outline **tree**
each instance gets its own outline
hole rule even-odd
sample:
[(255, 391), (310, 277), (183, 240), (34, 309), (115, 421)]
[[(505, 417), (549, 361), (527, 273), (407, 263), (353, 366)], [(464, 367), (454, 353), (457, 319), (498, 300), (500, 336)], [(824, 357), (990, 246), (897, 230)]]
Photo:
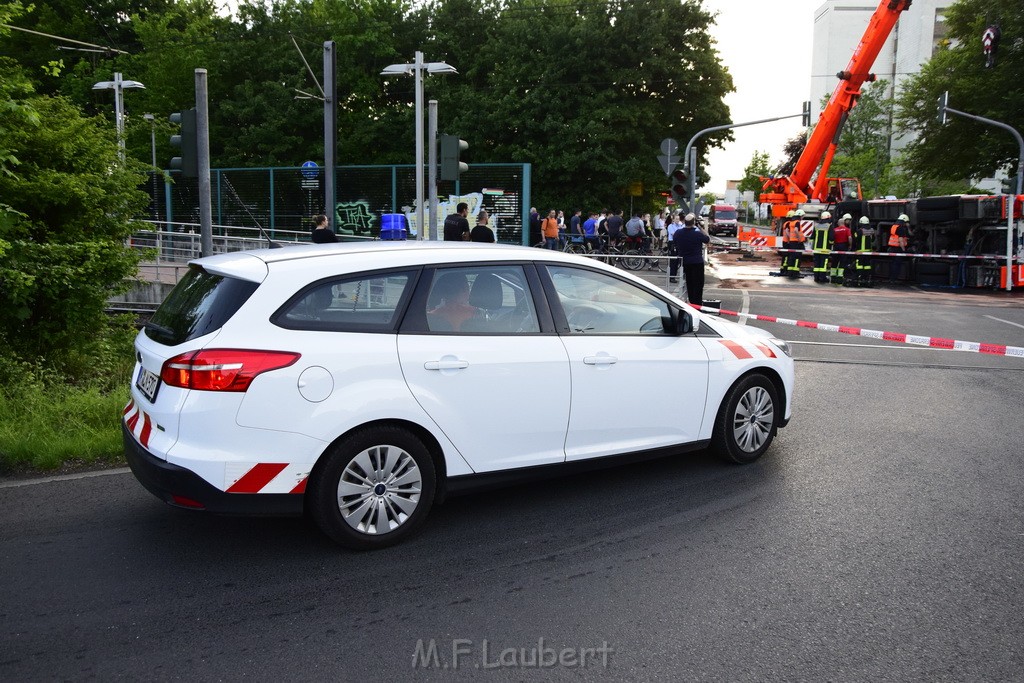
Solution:
[(0, 223), (0, 361), (0, 371), (12, 361), (32, 361), (74, 378), (97, 372), (96, 358), (109, 323), (104, 311), (106, 301), (136, 270), (136, 252), (123, 246), (132, 231), (133, 219), (146, 205), (147, 197), (137, 189), (143, 179), (138, 162), (119, 163), (113, 129), (101, 118), (86, 118), (67, 98), (35, 95), (12, 101), (20, 107), (30, 107), (38, 116), (9, 119), (0, 129), (0, 149), (12, 150), (18, 162), (0, 176), (0, 195), (9, 206)]
[[(961, 0), (949, 7), (945, 16), (948, 42), (938, 49), (917, 75), (908, 79), (898, 99), (897, 122), (918, 137), (905, 149), (905, 163), (908, 170), (928, 182), (951, 181), (974, 177), (989, 177), (1000, 168), (1015, 167), (1019, 148), (1012, 136), (997, 128), (953, 115), (945, 126), (936, 121), (938, 97), (945, 91), (949, 91), (950, 107), (1005, 123), (1020, 131), (1024, 126), (1024, 84), (1018, 76), (1024, 72), (1024, 50), (1019, 49), (1024, 36), (1024, 5), (993, 0)], [(986, 68), (980, 40), (984, 29), (995, 22), (1001, 27), (1002, 42), (993, 68)]]
[(768, 153), (755, 150), (748, 165), (744, 169), (744, 176), (738, 186), (738, 190), (742, 193), (749, 191), (753, 192), (755, 196), (760, 193), (763, 183), (759, 178), (772, 175), (772, 170), (770, 164), (770, 159)]
[[(627, 189), (638, 180), (647, 189), (639, 204), (652, 207), (667, 182), (656, 160), (661, 138), (687, 140), (698, 130), (730, 120), (723, 98), (732, 88), (732, 80), (720, 63), (706, 29), (713, 19), (696, 2), (672, 0), (596, 3), (587, 1), (519, 0), (499, 4), (484, 0), (462, 0), (427, 5), (424, 9), (436, 41), (431, 58), (450, 58), (461, 74), (431, 84), (432, 92), (437, 92), (444, 126), (470, 142), (472, 162), (531, 161), (535, 204), (542, 207), (602, 207), (628, 203)], [(732, 137), (727, 131), (703, 139), (699, 157), (705, 160), (708, 149)]]
[(786, 141), (783, 150), (784, 160), (775, 171), (774, 175), (779, 176), (788, 176), (792, 174), (798, 161), (806, 146), (807, 138), (806, 134), (800, 133)]

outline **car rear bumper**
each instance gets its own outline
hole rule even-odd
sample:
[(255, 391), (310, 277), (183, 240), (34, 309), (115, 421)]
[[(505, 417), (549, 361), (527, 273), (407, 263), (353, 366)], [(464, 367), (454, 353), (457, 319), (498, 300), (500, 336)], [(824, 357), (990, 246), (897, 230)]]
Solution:
[(122, 421), (122, 432), (126, 458), (133, 473), (140, 483), (158, 498), (170, 505), (179, 508), (204, 511), (220, 514), (243, 515), (298, 516), (303, 513), (304, 496), (300, 494), (247, 494), (227, 493), (216, 488), (191, 471), (157, 458), (144, 449)]

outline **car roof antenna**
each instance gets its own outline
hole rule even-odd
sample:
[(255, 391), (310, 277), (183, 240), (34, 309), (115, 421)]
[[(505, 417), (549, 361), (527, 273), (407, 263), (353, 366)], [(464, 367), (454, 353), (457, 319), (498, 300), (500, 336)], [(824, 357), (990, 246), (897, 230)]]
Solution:
[(286, 245), (274, 241), (239, 196), (233, 185), (228, 178), (226, 173), (222, 173), (221, 177), (230, 193), (247, 214), (259, 230), (262, 237), (267, 240), (269, 248), (281, 248)]

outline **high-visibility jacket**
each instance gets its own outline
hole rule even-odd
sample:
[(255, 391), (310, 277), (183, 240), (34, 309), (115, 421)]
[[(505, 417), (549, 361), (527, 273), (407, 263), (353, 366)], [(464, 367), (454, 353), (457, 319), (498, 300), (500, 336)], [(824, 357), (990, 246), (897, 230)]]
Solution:
[(829, 225), (827, 222), (823, 222), (816, 225), (813, 235), (813, 250), (816, 252), (826, 252), (830, 250), (829, 239)]
[(792, 220), (784, 224), (783, 235), (784, 241), (803, 243), (806, 240), (801, 228), (801, 221), (797, 220)]
[(893, 224), (890, 229), (890, 235), (888, 241), (888, 247), (898, 247), (902, 248), (906, 246), (907, 240), (905, 236), (898, 235), (898, 230), (903, 226), (900, 224)]

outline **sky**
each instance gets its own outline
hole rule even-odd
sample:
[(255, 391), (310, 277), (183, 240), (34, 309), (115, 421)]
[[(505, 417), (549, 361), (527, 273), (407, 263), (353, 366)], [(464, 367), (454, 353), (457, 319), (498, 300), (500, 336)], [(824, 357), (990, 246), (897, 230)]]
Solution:
[[(716, 41), (721, 60), (732, 76), (736, 91), (725, 98), (734, 122), (740, 123), (801, 113), (803, 104), (810, 96), (811, 59), (814, 13), (826, 0), (788, 0), (773, 2), (758, 0), (701, 0), (708, 12), (718, 13), (717, 24), (710, 29)], [(755, 151), (767, 152), (773, 164), (781, 162), (784, 143), (802, 130), (799, 118), (739, 128), (732, 131), (736, 140), (710, 152), (708, 169), (711, 179), (705, 190), (724, 195), (727, 180), (740, 180)], [(688, 141), (678, 140), (681, 149)]]

